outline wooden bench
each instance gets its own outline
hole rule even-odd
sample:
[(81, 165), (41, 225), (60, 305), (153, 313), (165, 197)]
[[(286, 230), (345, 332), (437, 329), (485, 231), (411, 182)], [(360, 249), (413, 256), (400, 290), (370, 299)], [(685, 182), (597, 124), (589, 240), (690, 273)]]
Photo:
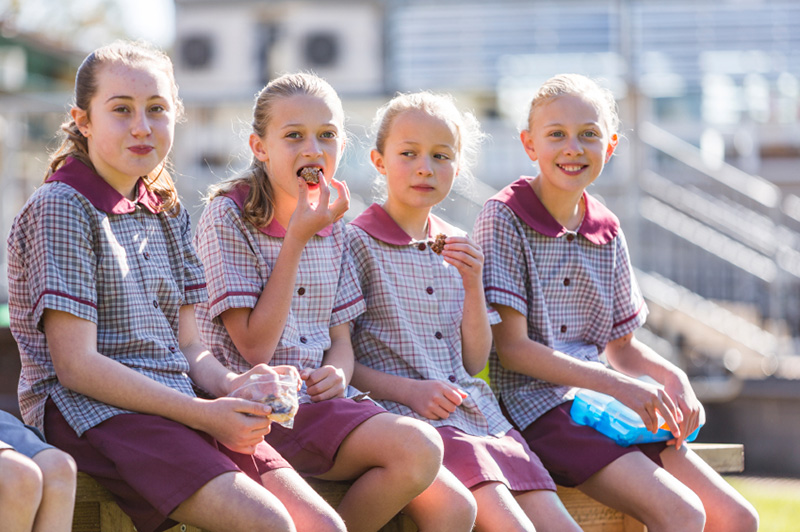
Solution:
[[(118, 507), (109, 493), (91, 478), (79, 472), (75, 512), (72, 532), (135, 532), (132, 522)], [(631, 517), (602, 505), (575, 489), (559, 487), (558, 493), (568, 510), (585, 532), (645, 532), (646, 528), (639, 522)], [(717, 471), (721, 473), (741, 472), (744, 468), (744, 456), (742, 444), (702, 444), (692, 443), (691, 448)], [(350, 483), (345, 482), (327, 482), (310, 479), (310, 484), (335, 508), (341, 500)], [(382, 532), (416, 532), (417, 528), (409, 518), (399, 514), (388, 524), (382, 528)], [(203, 532), (200, 528), (180, 523), (167, 532)]]

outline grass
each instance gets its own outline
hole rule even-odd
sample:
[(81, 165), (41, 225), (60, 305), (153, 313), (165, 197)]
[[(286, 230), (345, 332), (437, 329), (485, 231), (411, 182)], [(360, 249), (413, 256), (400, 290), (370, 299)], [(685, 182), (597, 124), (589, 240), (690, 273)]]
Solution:
[(800, 480), (772, 479), (732, 476), (725, 479), (754, 505), (760, 516), (759, 532), (788, 532), (800, 530)]

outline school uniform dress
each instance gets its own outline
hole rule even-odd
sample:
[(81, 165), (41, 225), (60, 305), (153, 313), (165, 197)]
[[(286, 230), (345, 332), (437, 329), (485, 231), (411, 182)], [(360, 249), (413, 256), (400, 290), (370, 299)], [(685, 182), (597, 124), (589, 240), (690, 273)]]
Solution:
[[(555, 489), (555, 485), (536, 457), (504, 417), (489, 386), (482, 380), (468, 374), (463, 364), (461, 326), (465, 293), (460, 273), (429, 246), (439, 232), (451, 236), (463, 236), (464, 232), (431, 215), (428, 220), (429, 241), (415, 241), (403, 231), (381, 206), (373, 204), (347, 227), (349, 246), (366, 302), (366, 312), (355, 318), (352, 336), (357, 361), (366, 366), (392, 375), (419, 380), (438, 380), (452, 383), (467, 393), (461, 405), (444, 420), (429, 420), (405, 404), (387, 400), (380, 401), (388, 411), (428, 422), (439, 430), (445, 443), (444, 463), (468, 488), (487, 481), (504, 482), (511, 490)], [(499, 322), (499, 314), (490, 310), (490, 321)]]
[[(205, 270), (209, 295), (208, 301), (198, 305), (198, 324), (205, 343), (220, 362), (236, 372), (247, 371), (251, 366), (237, 350), (220, 317), (224, 311), (235, 308), (254, 308), (267, 282), (278, 257), (286, 231), (275, 219), (264, 228), (257, 228), (243, 218), (241, 212), (249, 191), (248, 185), (241, 185), (225, 195), (218, 196), (208, 204), (198, 223), (194, 243)], [(340, 222), (324, 228), (306, 244), (298, 267), (291, 305), (282, 334), (269, 365), (292, 365), (298, 368), (316, 369), (322, 366), (324, 352), (331, 347), (330, 328), (349, 322), (364, 311), (364, 299), (356, 283), (354, 270), (345, 250), (344, 222)], [(357, 426), (370, 417), (385, 411), (372, 402), (341, 398), (312, 403), (306, 397), (302, 399), (291, 430), (275, 423), (266, 438), (301, 474), (314, 476), (322, 474), (332, 467), (336, 453), (342, 441)], [(348, 397), (355, 389), (348, 388)]]
[(12, 332), (19, 347), (22, 363), (19, 390), (20, 410), (25, 421), (43, 431), (49, 442), (72, 454), (80, 468), (110, 490), (140, 531), (159, 530), (172, 526), (166, 516), (208, 481), (223, 472), (243, 470), (257, 479), (259, 472), (288, 465), (266, 444), (255, 457), (234, 454), (204, 434), (162, 417), (139, 414), (107, 404), (61, 386), (58, 380), (43, 331), (43, 313), (47, 309), (69, 313), (97, 325), (97, 352), (187, 396), (195, 396), (188, 374), (189, 365), (178, 345), (179, 308), (205, 300), (206, 292), (202, 267), (191, 246), (189, 216), (183, 208), (176, 218), (157, 211), (161, 200), (139, 180), (135, 202), (122, 196), (83, 162), (70, 158), (32, 195), (14, 221), (8, 241), (9, 308)]
[[(625, 239), (616, 216), (592, 196), (584, 192), (585, 216), (577, 231), (568, 231), (550, 215), (530, 185), (531, 177), (522, 177), (488, 200), (476, 220), (474, 238), (484, 251), (484, 287), (488, 303), (510, 307), (526, 317), (530, 339), (583, 361), (601, 363), (600, 356), (608, 342), (632, 332), (644, 324), (648, 310), (633, 274)], [(490, 380), (504, 410), (560, 485), (579, 485), (595, 472), (623, 454), (636, 451), (638, 447), (622, 448), (592, 429), (574, 424), (568, 414), (575, 388), (543, 381), (503, 368), (494, 350), (490, 357)], [(663, 444), (650, 444), (640, 448), (656, 461)]]

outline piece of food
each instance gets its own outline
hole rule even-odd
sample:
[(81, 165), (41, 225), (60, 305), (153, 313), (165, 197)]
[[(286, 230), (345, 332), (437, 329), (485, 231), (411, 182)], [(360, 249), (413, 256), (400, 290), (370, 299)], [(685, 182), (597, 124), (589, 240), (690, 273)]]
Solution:
[(268, 416), (273, 422), (282, 423), (293, 419), (298, 409), (298, 402), (296, 394), (286, 393), (280, 393), (276, 394), (269, 394), (261, 401), (271, 407), (272, 413)]
[(441, 254), (444, 248), (447, 236), (441, 233), (436, 236), (434, 241), (430, 243), (431, 250), (437, 254)]
[(320, 179), (321, 169), (316, 167), (303, 167), (300, 172), (300, 176), (309, 184), (318, 184)]

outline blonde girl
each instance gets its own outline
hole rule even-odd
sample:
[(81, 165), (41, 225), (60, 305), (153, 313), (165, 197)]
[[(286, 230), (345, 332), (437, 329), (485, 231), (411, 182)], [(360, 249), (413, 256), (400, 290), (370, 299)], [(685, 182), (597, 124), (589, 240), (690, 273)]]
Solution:
[[(344, 113), (339, 97), (328, 83), (313, 74), (287, 74), (270, 82), (257, 96), (249, 145), (254, 158), (248, 171), (212, 189), (209, 202), (199, 222), (195, 242), (206, 272), (210, 296), (208, 303), (200, 306), (201, 330), (217, 359), (237, 372), (259, 364), (289, 364), (298, 368), (307, 388), (292, 429), (276, 426), (266, 438), (302, 474), (328, 480), (354, 480), (338, 509), (350, 531), (377, 530), (403, 508), (423, 530), (453, 530), (452, 525), (472, 519), (469, 504), (438, 484), (426, 490), (437, 477), (441, 460), (441, 438), (424, 423), (390, 414), (348, 386), (354, 365), (349, 329), (351, 320), (364, 311), (364, 300), (357, 286), (352, 265), (345, 252), (344, 223), (339, 220), (350, 204), (347, 186), (334, 178), (345, 144)], [(300, 176), (309, 167), (318, 172), (318, 183), (309, 183)], [(331, 187), (338, 197), (331, 203)]]
[[(477, 504), (476, 531), (540, 530), (567, 531), (579, 529), (557, 497), (553, 480), (516, 430), (506, 421), (487, 383), (474, 376), (486, 366), (491, 344), (490, 321), (496, 321), (497, 313), (487, 313), (482, 280), (483, 252), (463, 231), (449, 224), (430, 211), (447, 197), (456, 178), (469, 185), (470, 168), (482, 135), (475, 116), (459, 111), (450, 96), (424, 92), (398, 95), (378, 111), (375, 121), (376, 141), (370, 158), (386, 184), (387, 195), (382, 204), (373, 204), (349, 225), (349, 244), (368, 309), (354, 321), (353, 338), (357, 361), (354, 383), (367, 390), (389, 411), (425, 421), (435, 427), (444, 440), (444, 466), (469, 489)], [(447, 236), (443, 250), (437, 249), (436, 241), (439, 235)]]
[[(616, 216), (585, 191), (599, 176), (618, 144), (618, 119), (613, 94), (581, 75), (562, 75), (549, 79), (534, 95), (521, 141), (529, 158), (539, 164), (537, 177), (522, 176), (486, 203), (475, 224), (475, 238), (485, 251), (484, 285), (487, 299), (503, 319), (493, 326), (496, 351), (491, 358), (491, 381), (509, 417), (560, 485), (573, 486), (606, 504), (636, 517), (652, 531), (755, 531), (759, 523), (754, 508), (682, 442), (697, 426), (704, 413), (685, 374), (635, 338), (634, 331), (644, 324), (648, 310), (633, 275), (625, 239)], [(622, 447), (593, 429), (575, 424), (568, 415), (575, 386), (609, 393), (636, 411), (650, 430), (656, 431), (658, 412), (663, 416), (676, 438), (671, 442)], [(664, 387), (659, 387), (635, 378), (648, 374)], [(598, 362), (603, 354), (610, 366)]]

